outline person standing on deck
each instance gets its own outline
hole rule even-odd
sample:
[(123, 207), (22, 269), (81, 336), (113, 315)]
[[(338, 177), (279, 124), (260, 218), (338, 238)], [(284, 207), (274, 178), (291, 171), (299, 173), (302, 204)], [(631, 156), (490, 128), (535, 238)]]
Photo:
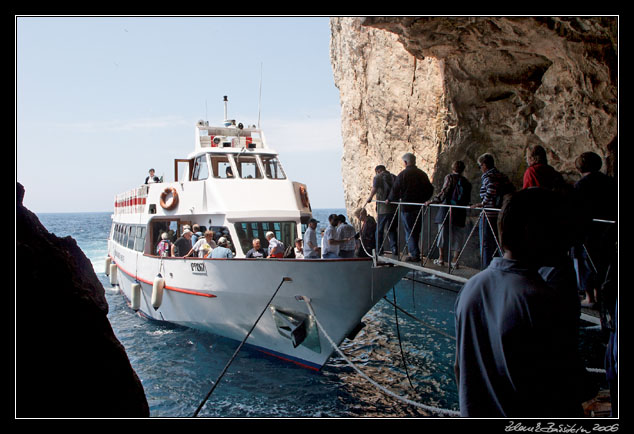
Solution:
[[(377, 232), (376, 237), (377, 247), (376, 245), (378, 256), (384, 253), (384, 239), (386, 227), (388, 231), (388, 237), (390, 248), (392, 255), (398, 255), (398, 224), (394, 219), (394, 215), (396, 211), (396, 205), (382, 202), (388, 199), (393, 185), (397, 176), (387, 171), (384, 165), (379, 165), (375, 167), (375, 175), (373, 182), (372, 189), (366, 203), (370, 203), (375, 195), (377, 202), (376, 207), (378, 223), (376, 228)], [(368, 252), (372, 252), (370, 246), (365, 246)], [(372, 248), (376, 248), (373, 244)]]
[(386, 203), (399, 201), (413, 203), (420, 203), (421, 205), (401, 205), (401, 217), (406, 235), (409, 254), (404, 260), (410, 262), (418, 262), (421, 260), (419, 244), (420, 232), (422, 227), (422, 204), (431, 198), (433, 191), (433, 187), (426, 173), (416, 166), (416, 157), (411, 153), (407, 153), (402, 156), (404, 168), (397, 176), (392, 188), (389, 198)]
[[(500, 208), (505, 195), (513, 192), (515, 188), (506, 175), (500, 172), (495, 166), (495, 161), (493, 155), (486, 153), (479, 157), (477, 161), (482, 174), (480, 192), (481, 202), (470, 207), (475, 208)], [(497, 236), (497, 225), (498, 211), (488, 211), (486, 209), (480, 219), (480, 243), (481, 269), (487, 268), (498, 249)]]

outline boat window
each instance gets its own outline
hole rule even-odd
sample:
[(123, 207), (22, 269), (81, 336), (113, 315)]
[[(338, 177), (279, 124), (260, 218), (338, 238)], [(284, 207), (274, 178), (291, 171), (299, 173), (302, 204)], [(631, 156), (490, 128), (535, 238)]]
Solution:
[(219, 156), (211, 156), (211, 162), (213, 173), (214, 178), (233, 178), (233, 173), (228, 155), (221, 155)]
[(120, 244), (123, 246), (126, 246), (127, 244), (127, 236), (128, 234), (126, 225), (122, 225), (121, 230)]
[(137, 225), (136, 230), (135, 250), (139, 252), (143, 252), (145, 245), (145, 226), (138, 226)]
[(129, 226), (128, 229), (128, 235), (127, 248), (132, 249), (134, 249), (136, 231), (136, 227), (134, 226)]
[(193, 171), (192, 180), (204, 180), (208, 178), (209, 173), (207, 164), (206, 155), (202, 155), (195, 159)]
[(262, 176), (255, 156), (236, 156), (235, 160), (238, 171), (241, 178), (262, 178)]
[(275, 232), (275, 238), (282, 242), (286, 247), (294, 245), (294, 241), (297, 236), (296, 226), (296, 222), (292, 221), (284, 221), (282, 222), (237, 222), (235, 225), (236, 230), (242, 250), (246, 253), (252, 248), (252, 241), (256, 238), (260, 239), (262, 248), (268, 249), (268, 242), (265, 235), (268, 231)]
[(277, 157), (273, 156), (269, 156), (263, 155), (261, 158), (264, 168), (265, 173), (267, 178), (272, 179), (286, 179), (285, 175), (280, 163)]

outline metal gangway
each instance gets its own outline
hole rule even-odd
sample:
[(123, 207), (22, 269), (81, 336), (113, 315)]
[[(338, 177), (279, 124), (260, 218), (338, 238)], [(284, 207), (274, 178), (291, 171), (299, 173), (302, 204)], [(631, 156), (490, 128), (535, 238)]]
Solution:
[[(376, 264), (392, 264), (408, 268), (412, 270), (462, 284), (486, 267), (482, 262), (482, 248), (480, 234), (484, 225), (488, 226), (495, 240), (495, 255), (502, 256), (503, 251), (497, 236), (496, 219), (492, 221), (492, 216), (497, 216), (501, 210), (497, 208), (477, 207), (431, 203), (389, 202), (397, 207), (385, 229), (382, 244), (378, 246), (379, 238), (377, 229), (375, 247), (363, 246), (367, 254), (373, 258)], [(421, 253), (419, 262), (409, 262), (404, 260), (408, 242), (418, 224), (421, 224), (417, 242)], [(407, 205), (420, 207), (412, 231), (406, 234), (402, 220), (402, 207)], [(465, 227), (459, 228), (451, 224), (452, 209), (462, 209), (466, 213)], [(396, 226), (398, 252), (387, 254), (389, 243), (389, 229)], [(442, 243), (445, 247), (444, 264), (440, 265), (434, 262), (439, 252), (439, 239), (443, 231), (446, 238)], [(443, 208), (448, 208), (441, 224), (433, 223), (434, 211)], [(582, 313), (582, 319), (600, 325), (599, 318), (591, 314)], [(609, 220), (593, 219), (593, 223), (616, 224), (616, 221)], [(582, 245), (593, 269), (597, 271), (587, 248)], [(457, 235), (459, 239), (459, 247), (452, 250), (452, 241)], [(376, 203), (387, 203), (380, 200), (372, 200)], [(453, 233), (459, 229), (461, 234)], [(474, 237), (475, 231), (479, 233)]]

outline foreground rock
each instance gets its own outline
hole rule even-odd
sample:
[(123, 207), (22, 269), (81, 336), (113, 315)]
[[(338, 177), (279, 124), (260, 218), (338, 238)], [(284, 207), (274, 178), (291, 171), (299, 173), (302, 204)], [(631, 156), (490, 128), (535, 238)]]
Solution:
[(103, 287), (95, 274), (90, 262), (71, 237), (59, 238), (45, 229), (36, 216), (22, 205), (24, 189), (18, 182), (17, 188), (16, 225), (15, 352), (16, 417), (63, 417), (67, 418), (104, 417), (149, 417), (149, 408), (141, 382), (132, 368), (124, 348), (115, 336), (107, 317), (108, 309)]

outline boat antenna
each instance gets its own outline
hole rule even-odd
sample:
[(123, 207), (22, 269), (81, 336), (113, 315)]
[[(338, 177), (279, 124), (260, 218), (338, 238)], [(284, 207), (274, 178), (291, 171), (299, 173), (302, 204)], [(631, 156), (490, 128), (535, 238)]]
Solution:
[(224, 120), (226, 121), (228, 119), (227, 112), (227, 104), (228, 100), (227, 96), (225, 96), (223, 97), (224, 105)]
[(258, 129), (260, 129), (260, 121), (261, 105), (261, 101), (262, 81), (262, 76), (263, 62), (261, 62), (261, 73), (259, 90), (259, 94), (258, 111)]

